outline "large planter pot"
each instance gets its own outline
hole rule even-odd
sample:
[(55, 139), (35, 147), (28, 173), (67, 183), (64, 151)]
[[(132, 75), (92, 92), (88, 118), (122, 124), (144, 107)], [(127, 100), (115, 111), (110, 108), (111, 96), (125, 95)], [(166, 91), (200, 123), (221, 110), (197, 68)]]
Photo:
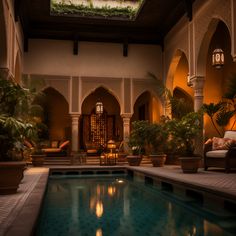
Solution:
[(32, 161), (32, 165), (36, 167), (38, 167), (43, 166), (46, 155), (44, 154), (33, 154), (31, 155)]
[(150, 158), (154, 167), (163, 167), (166, 161), (166, 154), (152, 154), (154, 155), (149, 155)]
[(127, 160), (130, 166), (139, 166), (142, 160), (142, 156), (140, 155), (130, 155), (126, 157)]
[(200, 165), (201, 158), (199, 157), (181, 157), (179, 158), (181, 166), (181, 167), (183, 171), (183, 173), (197, 173), (198, 169)]
[(26, 163), (24, 162), (18, 161), (20, 162), (0, 162), (0, 194), (11, 194), (16, 193), (20, 183), (23, 177), (23, 173), (26, 166)]

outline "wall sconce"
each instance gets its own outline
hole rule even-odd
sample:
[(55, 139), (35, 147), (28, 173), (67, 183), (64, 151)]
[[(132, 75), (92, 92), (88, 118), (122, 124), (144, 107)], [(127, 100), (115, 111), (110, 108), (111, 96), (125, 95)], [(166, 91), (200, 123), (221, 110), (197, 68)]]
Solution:
[(224, 64), (224, 53), (222, 49), (218, 48), (214, 50), (212, 54), (212, 66), (213, 66), (218, 69), (220, 69)]
[(96, 114), (100, 115), (101, 114), (103, 113), (103, 103), (99, 101), (96, 103)]

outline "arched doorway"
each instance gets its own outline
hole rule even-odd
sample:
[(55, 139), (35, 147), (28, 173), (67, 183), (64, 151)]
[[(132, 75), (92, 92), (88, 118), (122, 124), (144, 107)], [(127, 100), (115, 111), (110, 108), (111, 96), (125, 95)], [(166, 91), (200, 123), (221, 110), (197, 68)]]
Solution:
[[(120, 114), (120, 106), (116, 98), (106, 89), (102, 87), (99, 87), (89, 95), (85, 98), (82, 104), (82, 118), (80, 124), (80, 144), (81, 148), (86, 148), (87, 143), (97, 146), (101, 146), (99, 145), (105, 146), (110, 139), (115, 140), (113, 141), (119, 142), (123, 139), (123, 135), (122, 120)], [(95, 113), (95, 106), (97, 101), (101, 101), (103, 105), (103, 114), (99, 115)]]
[(43, 106), (44, 110), (45, 123), (48, 127), (49, 131), (49, 139), (52, 140), (56, 140), (60, 141), (65, 140), (71, 140), (71, 120), (69, 114), (69, 107), (67, 102), (63, 95), (61, 95), (58, 91), (51, 87), (47, 88), (43, 91), (45, 95), (42, 106)]
[[(235, 64), (232, 59), (231, 52), (231, 40), (229, 31), (227, 27), (224, 22), (214, 19), (213, 19), (210, 25), (211, 25), (217, 21), (216, 27), (214, 29), (216, 30), (212, 34), (212, 36), (209, 41), (209, 46), (207, 51), (205, 68), (206, 68), (205, 82), (203, 94), (204, 94), (204, 100), (203, 102), (207, 104), (212, 103), (217, 103), (221, 100), (224, 95), (226, 91), (228, 78), (234, 74), (236, 74), (236, 69)], [(212, 66), (212, 53), (215, 48), (220, 48), (224, 51), (225, 63), (222, 68), (218, 69)], [(219, 135), (218, 134), (211, 122), (210, 118), (206, 114), (204, 117), (204, 124), (205, 134), (206, 138)], [(224, 128), (226, 129), (232, 125), (228, 124), (230, 125)], [(221, 130), (222, 134), (225, 132), (218, 127)], [(233, 122), (233, 119), (230, 120)]]
[(169, 116), (177, 117), (181, 117), (181, 113), (180, 115), (181, 110), (184, 111), (192, 111), (193, 109), (193, 98), (194, 92), (192, 88), (190, 87), (188, 83), (189, 69), (188, 61), (186, 56), (185, 53), (180, 50), (177, 50), (171, 62), (170, 66), (166, 83), (166, 87), (173, 93), (173, 97), (180, 99), (187, 102), (185, 107), (185, 103), (182, 104), (184, 105), (183, 109), (176, 110), (176, 108), (172, 107), (172, 109), (165, 112)]

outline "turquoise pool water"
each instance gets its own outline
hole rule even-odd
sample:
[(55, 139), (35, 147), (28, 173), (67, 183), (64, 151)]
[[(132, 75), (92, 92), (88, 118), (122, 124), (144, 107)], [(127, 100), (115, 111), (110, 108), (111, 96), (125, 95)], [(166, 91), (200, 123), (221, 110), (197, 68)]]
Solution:
[(124, 176), (120, 176), (100, 177), (102, 176), (88, 177), (83, 176), (72, 178), (60, 178), (56, 177), (50, 178), (41, 214), (36, 232), (36, 236), (222, 236), (227, 236), (236, 235), (236, 232), (232, 232), (234, 223), (236, 219), (231, 215), (222, 216), (216, 216), (201, 210), (194, 201), (185, 201), (177, 199), (171, 194), (148, 185), (131, 180)]

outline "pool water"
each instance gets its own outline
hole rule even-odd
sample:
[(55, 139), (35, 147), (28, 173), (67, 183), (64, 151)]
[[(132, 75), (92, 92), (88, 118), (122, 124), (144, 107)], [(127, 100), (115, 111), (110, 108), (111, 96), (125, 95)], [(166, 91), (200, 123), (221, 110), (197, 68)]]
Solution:
[[(87, 177), (83, 176), (74, 178), (70, 177), (61, 178), (55, 177), (50, 178), (40, 217), (36, 231), (36, 236), (222, 236), (227, 236), (236, 235), (226, 218), (217, 217), (198, 208), (195, 203), (181, 201), (163, 191), (152, 186), (131, 180), (124, 176), (117, 176), (103, 177), (99, 176), (93, 177)], [(232, 215), (229, 219), (232, 221)], [(236, 220), (233, 217), (234, 224)]]

